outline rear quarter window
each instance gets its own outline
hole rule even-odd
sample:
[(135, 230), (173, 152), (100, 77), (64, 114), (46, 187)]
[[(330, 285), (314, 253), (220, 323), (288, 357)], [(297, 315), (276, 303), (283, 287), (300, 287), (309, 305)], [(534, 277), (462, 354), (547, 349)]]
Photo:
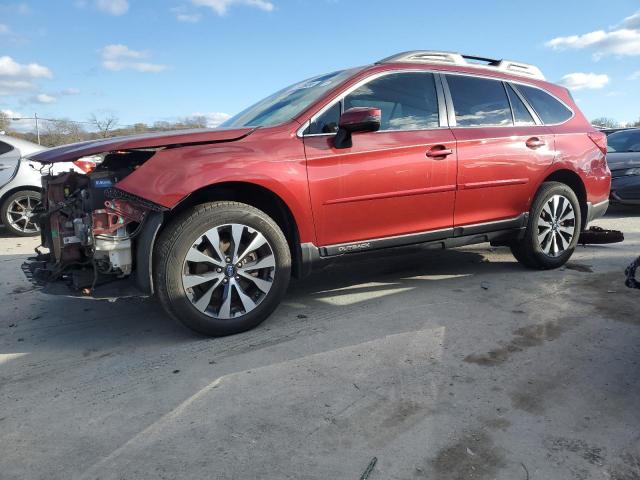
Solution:
[(573, 112), (558, 100), (546, 92), (540, 89), (523, 85), (516, 85), (516, 87), (523, 95), (537, 114), (544, 124), (557, 124), (565, 122), (572, 117)]

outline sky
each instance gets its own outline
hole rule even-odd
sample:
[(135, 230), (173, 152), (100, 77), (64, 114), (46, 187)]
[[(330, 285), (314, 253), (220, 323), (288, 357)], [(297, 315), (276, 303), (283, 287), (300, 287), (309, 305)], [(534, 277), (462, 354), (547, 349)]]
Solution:
[(624, 122), (640, 119), (640, 2), (627, 0), (494, 1), (460, 0), (445, 3), (428, 0), (43, 0), (0, 1), (0, 109), (14, 116), (34, 116), (85, 121), (92, 115), (116, 115), (120, 125), (172, 121), (195, 115), (206, 115), (212, 126), (282, 87), (317, 74), (372, 63), (391, 54), (414, 49), (442, 50), (528, 62), (540, 67), (548, 80), (566, 85), (588, 118), (605, 116)]

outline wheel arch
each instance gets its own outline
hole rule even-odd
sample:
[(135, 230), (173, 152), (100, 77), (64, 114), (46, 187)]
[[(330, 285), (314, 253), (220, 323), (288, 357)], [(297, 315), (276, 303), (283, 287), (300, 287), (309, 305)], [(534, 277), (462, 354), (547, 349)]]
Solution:
[[(583, 227), (587, 224), (588, 214), (587, 194), (585, 185), (583, 181), (577, 173), (571, 170), (565, 169), (558, 169), (546, 176), (542, 183), (553, 181), (565, 184), (573, 190), (577, 197), (580, 205), (582, 223)], [(538, 189), (542, 186), (541, 184)]]
[(241, 181), (227, 181), (206, 186), (194, 191), (180, 202), (171, 211), (165, 213), (163, 226), (170, 222), (172, 218), (189, 208), (202, 203), (225, 200), (230, 201), (235, 201), (248, 204), (264, 212), (272, 218), (282, 230), (288, 242), (292, 260), (292, 274), (296, 277), (303, 276), (303, 261), (299, 227), (294, 214), (285, 201), (277, 194), (264, 186), (253, 183)]

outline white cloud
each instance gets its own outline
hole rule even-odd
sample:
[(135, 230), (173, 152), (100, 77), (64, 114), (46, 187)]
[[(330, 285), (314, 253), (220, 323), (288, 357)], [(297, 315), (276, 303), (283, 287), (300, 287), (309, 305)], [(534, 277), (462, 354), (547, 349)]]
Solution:
[(73, 95), (77, 95), (81, 93), (81, 92), (79, 89), (75, 88), (66, 88), (59, 93), (62, 95), (68, 96)]
[(221, 112), (215, 112), (201, 113), (197, 112), (190, 115), (191, 118), (196, 117), (205, 117), (207, 121), (207, 128), (214, 128), (218, 126), (229, 118), (231, 118), (229, 114)]
[(125, 14), (129, 9), (129, 5), (128, 0), (96, 0), (96, 7), (100, 10), (111, 15), (117, 16)]
[(57, 98), (51, 95), (46, 94), (44, 93), (40, 93), (32, 98), (32, 101), (36, 103), (45, 104), (51, 104), (57, 102)]
[[(23, 114), (19, 112), (8, 109), (2, 109), (0, 111), (8, 116), (11, 120), (11, 130), (22, 132), (27, 132), (32, 130), (35, 126), (35, 121), (31, 119), (27, 119), (28, 116)], [(12, 120), (14, 119), (25, 119), (23, 120)]]
[(10, 34), (10, 30), (8, 26), (4, 24), (0, 24), (0, 35)]
[(621, 24), (621, 27), (626, 28), (632, 29), (636, 29), (640, 28), (640, 11), (637, 12), (630, 16), (625, 18)]
[(36, 63), (24, 64), (20, 64), (8, 56), (0, 56), (0, 78), (5, 77), (11, 77), (15, 78), (19, 77), (34, 78), (52, 78), (52, 73), (50, 69)]
[(174, 7), (169, 10), (175, 15), (177, 20), (181, 22), (190, 23), (195, 23), (199, 22), (202, 18), (202, 14), (195, 12), (190, 11), (187, 6), (182, 6)]
[(35, 89), (36, 87), (32, 82), (24, 80), (4, 80), (0, 77), (0, 96), (16, 95), (17, 94), (26, 92)]
[(609, 83), (610, 80), (607, 74), (601, 74), (577, 72), (565, 75), (561, 78), (559, 83), (572, 90), (591, 89), (598, 89), (602, 88)]
[(176, 19), (181, 22), (192, 23), (196, 23), (200, 21), (202, 17), (202, 15), (197, 13), (180, 13), (176, 14)]
[(144, 61), (149, 56), (147, 52), (133, 50), (125, 45), (119, 44), (113, 44), (106, 46), (100, 50), (103, 67), (112, 71), (119, 71), (128, 69), (143, 72), (159, 72), (167, 69), (166, 65), (156, 64)]
[(624, 56), (635, 56), (640, 55), (640, 11), (623, 20), (619, 27), (615, 27), (609, 31), (599, 30), (583, 34), (559, 37), (557, 37), (545, 43), (546, 46), (555, 50), (578, 49), (583, 49), (587, 48), (594, 51), (593, 57), (597, 60), (607, 55)]
[(52, 78), (53, 75), (50, 69), (37, 63), (23, 64), (18, 63), (12, 58), (8, 56), (0, 56), (0, 96), (14, 95), (35, 89), (34, 79), (41, 78)]
[(236, 5), (241, 5), (253, 7), (265, 11), (269, 12), (274, 10), (274, 4), (267, 0), (191, 0), (194, 6), (209, 7), (216, 13), (219, 15), (225, 15), (230, 7)]

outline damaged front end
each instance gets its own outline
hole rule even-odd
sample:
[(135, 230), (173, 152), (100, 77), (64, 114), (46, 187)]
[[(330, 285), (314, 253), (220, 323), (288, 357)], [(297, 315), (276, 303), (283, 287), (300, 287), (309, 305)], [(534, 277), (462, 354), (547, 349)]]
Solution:
[(95, 296), (96, 288), (119, 280), (116, 296), (149, 295), (148, 281), (139, 282), (134, 274), (135, 254), (142, 256), (141, 267), (145, 264), (145, 252), (136, 252), (144, 246), (137, 245), (137, 239), (142, 236), (151, 216), (163, 208), (129, 194), (115, 187), (117, 183), (133, 172), (156, 153), (154, 149), (117, 152), (107, 154), (92, 172), (85, 174), (73, 172), (42, 176), (43, 202), (34, 215), (41, 229), (42, 246), (49, 251), (44, 253), (37, 249), (38, 255), (29, 259), (23, 266), (25, 273), (38, 285), (45, 286), (50, 293), (64, 293), (56, 290), (60, 286), (65, 286), (66, 293)]

